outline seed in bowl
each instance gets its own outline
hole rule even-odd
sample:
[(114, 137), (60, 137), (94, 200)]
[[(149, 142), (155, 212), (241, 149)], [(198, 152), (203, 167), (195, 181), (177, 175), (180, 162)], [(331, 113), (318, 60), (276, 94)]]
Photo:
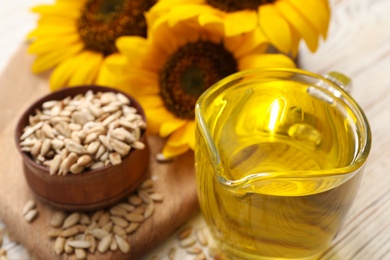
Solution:
[(96, 94), (89, 90), (84, 95), (80, 94), (74, 97), (67, 97), (62, 100), (52, 100), (44, 102), (41, 109), (37, 109), (34, 115), (29, 115), (29, 124), (23, 130), (20, 140), (21, 150), (29, 154), (38, 163), (49, 167), (50, 175), (67, 175), (68, 173), (77, 174), (93, 169), (97, 169), (104, 166), (121, 164), (123, 158), (133, 149), (143, 149), (144, 145), (140, 140), (141, 130), (146, 128), (146, 124), (141, 115), (137, 113), (136, 108), (132, 107), (128, 98), (121, 93), (107, 92), (97, 92)]

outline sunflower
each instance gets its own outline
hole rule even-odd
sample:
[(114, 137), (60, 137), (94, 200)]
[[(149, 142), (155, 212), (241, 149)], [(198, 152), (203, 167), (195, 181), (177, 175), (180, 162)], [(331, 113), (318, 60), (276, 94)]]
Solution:
[(117, 47), (121, 55), (120, 59), (110, 59), (109, 66), (118, 80), (114, 87), (131, 94), (141, 103), (147, 116), (149, 133), (158, 134), (166, 140), (163, 150), (164, 157), (173, 157), (194, 148), (195, 140), (194, 110), (197, 99), (206, 89), (221, 79), (238, 71), (251, 68), (272, 66), (293, 67), (295, 63), (286, 56), (281, 54), (264, 54), (266, 43), (262, 37), (255, 32), (230, 37), (226, 37), (220, 26), (203, 25), (196, 19), (192, 17), (178, 22), (171, 26), (167, 16), (161, 16), (149, 31), (147, 39), (134, 36), (126, 36), (117, 39)]
[(200, 23), (205, 24), (212, 24), (223, 23), (223, 27), (226, 35), (231, 36), (238, 35), (255, 30), (259, 30), (270, 43), (274, 47), (279, 51), (295, 57), (298, 51), (299, 42), (303, 39), (310, 50), (314, 53), (317, 49), (320, 35), (326, 39), (330, 15), (330, 8), (327, 0), (221, 0), (160, 0), (148, 13), (148, 19), (153, 23), (162, 13), (168, 13), (169, 17), (169, 23), (172, 25), (182, 19), (186, 19), (190, 17), (198, 17)]
[(55, 67), (50, 79), (50, 86), (52, 90), (67, 86), (95, 83), (109, 85), (112, 80), (105, 66), (107, 57), (115, 57), (118, 53), (114, 42), (119, 36), (128, 35), (146, 36), (146, 23), (144, 14), (157, 0), (57, 0), (54, 4), (36, 6), (32, 10), (40, 15), (37, 27), (26, 37), (33, 41), (27, 51), (37, 56), (32, 65), (32, 72), (39, 73)]

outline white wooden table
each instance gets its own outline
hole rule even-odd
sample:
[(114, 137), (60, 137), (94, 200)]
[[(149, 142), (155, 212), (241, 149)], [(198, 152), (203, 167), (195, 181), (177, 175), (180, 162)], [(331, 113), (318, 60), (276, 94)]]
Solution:
[[(315, 54), (308, 52), (304, 45), (301, 49), (300, 62), (302, 68), (318, 73), (325, 73), (332, 70), (340, 71), (350, 76), (354, 83), (352, 94), (366, 112), (371, 125), (373, 137), (373, 146), (356, 202), (349, 213), (347, 221), (336, 239), (332, 248), (321, 259), (364, 260), (390, 259), (390, 85), (390, 0), (332, 0), (332, 17), (328, 40), (322, 44)], [(16, 0), (10, 1), (0, 0), (0, 73), (4, 70), (14, 53), (23, 42), (24, 37), (28, 31), (35, 27), (35, 16), (29, 12), (28, 8), (38, 3), (48, 3), (53, 2), (48, 0)], [(28, 259), (28, 255), (22, 247), (6, 240), (3, 246), (8, 252), (9, 259)], [(149, 259), (154, 255), (163, 256), (165, 260), (169, 249), (176, 245), (177, 241), (172, 237), (144, 258)], [(192, 225), (204, 225), (200, 215), (188, 223)], [(187, 259), (181, 251), (176, 259)]]

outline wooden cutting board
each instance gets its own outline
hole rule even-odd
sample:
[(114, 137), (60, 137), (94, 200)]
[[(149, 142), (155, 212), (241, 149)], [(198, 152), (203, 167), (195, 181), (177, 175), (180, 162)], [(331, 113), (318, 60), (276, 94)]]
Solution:
[[(39, 216), (35, 221), (29, 224), (23, 219), (22, 208), (27, 201), (34, 198), (24, 178), (21, 157), (17, 152), (13, 137), (17, 120), (24, 110), (34, 101), (49, 92), (48, 83), (48, 75), (33, 75), (30, 68), (33, 58), (27, 54), (26, 47), (22, 45), (0, 77), (0, 209), (0, 219), (6, 224), (10, 234), (13, 239), (25, 246), (33, 259), (67, 259), (67, 255), (57, 256), (53, 250), (54, 241), (47, 239), (47, 233), (50, 228), (49, 222), (54, 211), (50, 206), (37, 201)], [(127, 254), (122, 254), (119, 250), (101, 255), (97, 253), (94, 255), (88, 254), (88, 259), (139, 259), (145, 253), (160, 243), (180, 227), (193, 215), (198, 212), (198, 203), (196, 195), (193, 152), (189, 152), (168, 163), (158, 163), (155, 158), (156, 154), (162, 149), (163, 141), (158, 137), (149, 137), (151, 153), (149, 172), (155, 181), (154, 185), (156, 192), (164, 195), (164, 201), (156, 205), (155, 212), (152, 217), (145, 221), (136, 232), (128, 237), (132, 250)]]

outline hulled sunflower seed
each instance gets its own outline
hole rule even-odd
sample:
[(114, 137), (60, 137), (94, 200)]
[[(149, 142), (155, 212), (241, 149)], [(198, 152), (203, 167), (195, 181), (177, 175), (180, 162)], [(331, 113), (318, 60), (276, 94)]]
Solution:
[(92, 142), (88, 145), (87, 150), (88, 153), (92, 155), (96, 153), (98, 150), (100, 145), (101, 145), (99, 141), (95, 141), (93, 142)]
[(130, 246), (124, 238), (118, 235), (115, 235), (115, 239), (119, 248), (121, 252), (125, 254), (129, 252), (130, 250)]
[(54, 250), (57, 255), (61, 255), (64, 251), (64, 248), (66, 239), (63, 237), (60, 236), (56, 238), (54, 246)]
[(85, 250), (80, 248), (76, 248), (75, 251), (75, 255), (77, 259), (86, 259), (87, 255), (86, 251)]
[(118, 246), (115, 239), (112, 239), (110, 247), (111, 252), (112, 251), (114, 251), (118, 249)]
[(186, 228), (182, 231), (181, 231), (179, 235), (179, 239), (182, 240), (188, 237), (189, 237), (189, 236), (192, 232), (192, 227), (188, 227)]
[(73, 164), (70, 168), (70, 172), (74, 174), (78, 174), (84, 171), (84, 167), (82, 166), (76, 165), (78, 164)]
[(35, 201), (31, 200), (29, 200), (29, 202), (28, 200), (24, 206), (22, 211), (23, 215), (25, 215), (30, 211), (36, 207), (36, 205)]
[(81, 213), (80, 216), (80, 222), (79, 220), (80, 224), (86, 225), (89, 225), (91, 223), (90, 219), (88, 215), (84, 213)]
[(102, 228), (104, 230), (110, 233), (112, 230), (113, 226), (113, 222), (109, 221), (109, 222), (105, 224)]
[(49, 172), (50, 175), (56, 175), (54, 174), (58, 173), (60, 166), (62, 162), (61, 157), (58, 153), (57, 155), (55, 155), (53, 159), (50, 161)]
[(135, 195), (133, 195), (129, 197), (128, 200), (129, 203), (135, 206), (138, 206), (142, 204), (142, 199), (139, 197)]
[(110, 143), (109, 137), (104, 135), (99, 135), (99, 139), (100, 141), (104, 146), (107, 150), (111, 151), (113, 150)]
[(43, 127), (41, 128), (46, 137), (51, 138), (49, 139), (53, 139), (55, 137), (53, 131), (52, 127), (47, 123), (45, 123), (41, 126)]
[(121, 155), (120, 154), (116, 152), (111, 152), (113, 153), (109, 153), (109, 161), (110, 161), (112, 165), (117, 165), (121, 163), (122, 162), (121, 157)]
[(124, 209), (125, 211), (130, 212), (134, 211), (135, 209), (136, 208), (132, 205), (128, 203), (119, 203), (121, 204), (117, 204), (116, 207), (119, 207)]
[(94, 212), (91, 218), (91, 221), (94, 222), (98, 222), (98, 221), (102, 214), (103, 215), (105, 212), (103, 210), (99, 210), (95, 212)]
[(24, 216), (25, 220), (29, 223), (33, 221), (38, 215), (38, 211), (35, 209), (31, 209), (31, 210), (27, 212)]
[(80, 219), (80, 213), (76, 212), (73, 213), (66, 217), (63, 223), (62, 229), (63, 228), (65, 229), (70, 227), (78, 223)]
[(96, 247), (96, 241), (94, 237), (94, 236), (88, 234), (86, 235), (85, 236), (85, 241), (89, 242), (90, 243), (90, 247), (88, 249), (89, 252), (93, 254), (95, 253)]
[(72, 241), (68, 241), (66, 244), (74, 248), (80, 248), (87, 249), (91, 246), (90, 242), (86, 241), (78, 240), (74, 240)]
[(127, 211), (123, 208), (117, 205), (118, 206), (115, 206), (111, 208), (110, 208), (109, 212), (111, 215), (118, 216), (125, 216), (127, 213)]
[(30, 153), (35, 157), (37, 157), (40, 152), (42, 144), (42, 140), (37, 140), (36, 142), (31, 149), (31, 152)]
[(132, 213), (127, 214), (125, 217), (128, 221), (133, 222), (143, 222), (144, 220), (144, 219), (143, 215), (132, 212)]
[(67, 238), (66, 238), (64, 247), (64, 251), (66, 254), (70, 254), (74, 253), (74, 248), (66, 244), (70, 241), (73, 241), (74, 239), (73, 237), (69, 237)]
[[(123, 218), (121, 217), (111, 216), (111, 219), (114, 224), (123, 228), (127, 227), (128, 226), (128, 222)], [(126, 216), (126, 219), (128, 219), (126, 214), (125, 218)]]
[(54, 227), (61, 227), (63, 225), (64, 221), (67, 216), (66, 212), (58, 211), (56, 212), (55, 212), (50, 221), (50, 225)]
[(141, 150), (145, 148), (145, 144), (139, 141), (134, 141), (136, 142), (131, 143), (131, 146), (136, 149), (139, 150)]
[(207, 238), (202, 229), (198, 230), (196, 232), (196, 237), (199, 243), (203, 246), (207, 246), (208, 243)]
[(112, 239), (112, 235), (110, 234), (102, 238), (98, 245), (98, 251), (101, 253), (105, 253), (108, 249), (110, 247)]
[(100, 108), (95, 105), (92, 105), (88, 106), (88, 108), (91, 113), (95, 118), (99, 118), (103, 113), (103, 112)]
[(190, 247), (191, 246), (195, 244), (196, 242), (193, 237), (190, 237), (186, 238), (180, 241), (180, 246), (184, 248)]
[(48, 231), (47, 236), (50, 238), (58, 238), (56, 237), (61, 236), (62, 232), (62, 230), (60, 229), (52, 229)]
[(122, 156), (122, 157), (126, 155), (130, 152), (131, 146), (130, 146), (125, 143), (115, 139), (110, 139), (110, 144), (113, 149), (114, 150)]
[(161, 194), (157, 193), (153, 193), (149, 195), (152, 200), (158, 202), (162, 202), (163, 200), (163, 196)]
[(90, 230), (90, 234), (94, 236), (96, 238), (100, 240), (109, 235), (109, 232), (108, 232), (104, 230), (99, 228), (96, 228), (91, 231)]
[(114, 225), (113, 229), (113, 233), (122, 237), (125, 238), (127, 237), (127, 233), (126, 232), (122, 227), (115, 225)]
[(148, 218), (153, 214), (154, 210), (154, 204), (155, 203), (151, 202), (146, 206), (145, 210), (144, 215), (143, 215), (146, 220)]
[(61, 236), (64, 237), (68, 237), (73, 236), (80, 233), (80, 230), (78, 226), (74, 226), (67, 228), (62, 231)]
[(68, 151), (71, 152), (75, 153), (79, 155), (82, 155), (87, 153), (86, 149), (80, 144), (73, 141), (69, 142), (65, 145), (65, 146)]
[(98, 221), (98, 225), (101, 227), (102, 227), (110, 221), (110, 214), (108, 212), (104, 212), (106, 213), (103, 213), (100, 217)]
[(140, 225), (140, 224), (135, 222), (131, 222), (130, 224), (125, 230), (127, 234), (130, 234), (136, 231)]

